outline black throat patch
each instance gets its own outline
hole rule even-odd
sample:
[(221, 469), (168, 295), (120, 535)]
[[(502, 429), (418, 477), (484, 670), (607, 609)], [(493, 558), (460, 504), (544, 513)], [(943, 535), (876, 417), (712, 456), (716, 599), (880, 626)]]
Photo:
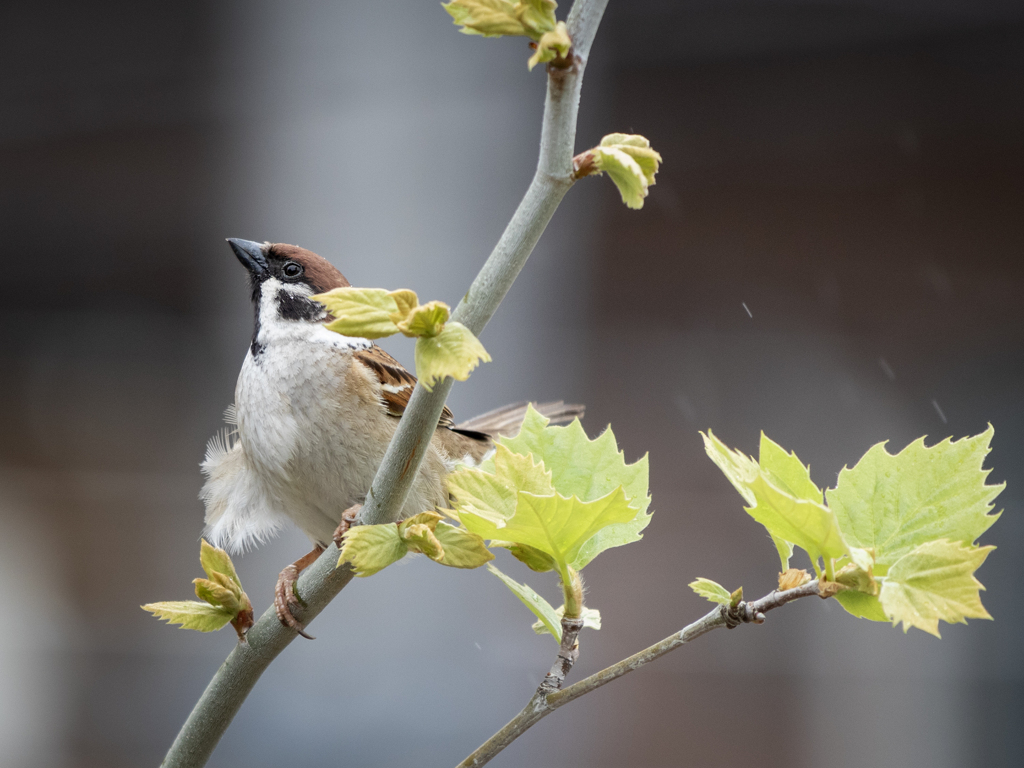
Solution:
[(281, 289), (277, 294), (278, 311), (281, 318), (286, 320), (301, 321), (311, 321), (322, 320), (327, 316), (323, 305), (304, 297), (296, 295)]

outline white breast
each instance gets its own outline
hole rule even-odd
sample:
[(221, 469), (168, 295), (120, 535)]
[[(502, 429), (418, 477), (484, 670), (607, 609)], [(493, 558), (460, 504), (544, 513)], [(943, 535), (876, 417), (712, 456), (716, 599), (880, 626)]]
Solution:
[[(341, 336), (318, 324), (278, 319), (271, 301), (261, 301), (256, 355), (250, 350), (242, 366), (236, 389), (237, 446), (225, 452), (219, 462), (235, 466), (237, 477), (215, 483), (216, 469), (209, 456), (203, 467), (210, 478), (206, 487), (208, 532), (215, 536), (217, 530), (234, 532), (228, 542), (235, 549), (277, 531), (283, 518), (291, 519), (315, 542), (328, 543), (345, 509), (364, 500), (396, 424), (373, 393), (368, 375), (352, 357), (353, 351), (371, 346), (369, 341)], [(419, 474), (402, 517), (444, 504), (443, 462), (433, 449)], [(211, 524), (211, 497), (224, 498), (217, 521)], [(277, 280), (264, 281), (264, 296), (281, 288)]]

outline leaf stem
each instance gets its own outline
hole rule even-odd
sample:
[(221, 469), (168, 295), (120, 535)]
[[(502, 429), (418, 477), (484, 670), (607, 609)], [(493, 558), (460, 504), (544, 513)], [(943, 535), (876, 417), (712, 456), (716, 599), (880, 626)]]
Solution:
[[(817, 580), (790, 590), (776, 591), (752, 603), (741, 602), (733, 609), (721, 604), (704, 616), (671, 636), (621, 661), (562, 690), (547, 692), (543, 683), (521, 712), (456, 767), (458, 768), (477, 768), (484, 765), (536, 723), (558, 708), (657, 659), (675, 649), (715, 629), (722, 627), (732, 628), (743, 623), (763, 623), (766, 613), (796, 599), (819, 594)], [(559, 650), (559, 660), (562, 656), (566, 632), (563, 625), (563, 642)]]
[[(574, 45), (572, 67), (562, 68), (549, 66), (537, 172), (506, 229), (452, 316), (479, 336), (519, 274), (561, 200), (573, 183), (572, 159), (582, 79), (590, 48), (608, 0), (576, 0), (566, 22)], [(226, 729), (265, 669), (297, 635), (293, 630), (281, 626), (271, 606), (248, 632), (247, 641), (236, 646), (208, 685), (171, 746), (162, 764), (166, 768), (200, 768), (205, 765)], [(372, 524), (397, 520), (428, 447), (454, 380), (446, 378), (429, 392), (417, 385), (373, 482), (358, 522)], [(351, 581), (354, 572), (348, 567), (335, 568), (340, 551), (331, 543), (314, 564), (301, 573), (295, 589), (308, 606), (295, 616), (306, 625)]]

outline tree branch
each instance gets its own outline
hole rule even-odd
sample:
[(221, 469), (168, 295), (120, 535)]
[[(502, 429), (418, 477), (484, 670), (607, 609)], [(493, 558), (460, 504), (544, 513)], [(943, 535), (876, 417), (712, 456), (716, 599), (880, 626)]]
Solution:
[[(604, 685), (657, 659), (675, 649), (719, 627), (732, 628), (743, 623), (763, 623), (766, 612), (800, 598), (820, 594), (818, 580), (813, 580), (807, 584), (784, 592), (775, 591), (752, 603), (741, 602), (734, 608), (719, 606), (682, 630), (635, 654), (562, 690), (548, 692), (545, 688), (546, 679), (521, 712), (460, 764), (456, 768), (477, 768), (484, 765), (537, 722), (558, 708)], [(563, 652), (560, 646), (559, 659)]]
[[(498, 307), (527, 260), (561, 200), (574, 181), (572, 163), (579, 99), (586, 59), (608, 0), (575, 0), (567, 24), (575, 47), (571, 63), (567, 68), (548, 67), (548, 80), (537, 172), (506, 229), (452, 316), (478, 336)], [(179, 733), (162, 763), (165, 768), (200, 768), (205, 765), (224, 732), (265, 669), (296, 636), (295, 632), (280, 625), (272, 605), (249, 631), (246, 642), (236, 646), (211, 681)], [(448, 377), (430, 392), (417, 385), (372, 484), (358, 521), (364, 524), (386, 523), (397, 519), (424, 456), (454, 381)], [(347, 567), (335, 568), (340, 551), (332, 543), (311, 567), (302, 573), (295, 588), (307, 607), (295, 614), (306, 625), (351, 581), (353, 574)]]

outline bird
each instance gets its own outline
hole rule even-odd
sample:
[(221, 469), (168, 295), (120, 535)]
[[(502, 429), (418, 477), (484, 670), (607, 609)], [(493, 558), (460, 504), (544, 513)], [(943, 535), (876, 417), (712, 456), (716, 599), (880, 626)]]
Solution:
[[(205, 505), (205, 539), (235, 554), (263, 543), (291, 523), (309, 537), (313, 550), (281, 570), (275, 589), (274, 607), (280, 623), (309, 638), (293, 610), (299, 603), (294, 587), (300, 572), (314, 562), (332, 540), (338, 543), (362, 505), (418, 379), (370, 339), (340, 335), (324, 326), (335, 318), (313, 296), (351, 284), (328, 260), (300, 246), (229, 238), (227, 242), (247, 272), (254, 315), (253, 333), (236, 384), (234, 402), (225, 413), (226, 426), (209, 441), (201, 469), (206, 479), (200, 495)], [(514, 403), (458, 424), (446, 405), (399, 517), (404, 519), (424, 511), (450, 506), (444, 477), (459, 464), (476, 465), (493, 450), (496, 438), (517, 434), (530, 404), (556, 425), (583, 416), (584, 407), (558, 401), (538, 404)]]

